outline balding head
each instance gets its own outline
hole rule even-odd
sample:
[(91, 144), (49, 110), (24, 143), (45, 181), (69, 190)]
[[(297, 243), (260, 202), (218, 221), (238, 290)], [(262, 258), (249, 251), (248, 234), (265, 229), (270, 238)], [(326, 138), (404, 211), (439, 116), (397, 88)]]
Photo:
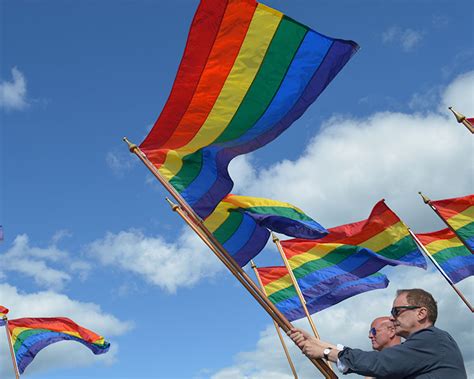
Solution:
[(383, 350), (385, 348), (400, 344), (400, 337), (395, 334), (395, 329), (393, 323), (390, 319), (390, 317), (384, 317), (379, 317), (373, 320), (369, 333), (369, 339), (371, 340), (373, 349), (379, 351)]

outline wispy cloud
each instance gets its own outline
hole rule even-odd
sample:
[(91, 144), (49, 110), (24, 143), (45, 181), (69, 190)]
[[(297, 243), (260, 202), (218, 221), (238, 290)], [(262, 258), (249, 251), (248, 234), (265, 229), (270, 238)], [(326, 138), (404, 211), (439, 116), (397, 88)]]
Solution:
[(130, 153), (115, 151), (109, 151), (106, 156), (105, 160), (107, 165), (117, 177), (122, 177), (137, 163), (136, 157), (131, 156)]
[(414, 49), (422, 40), (424, 36), (424, 32), (415, 30), (409, 28), (403, 29), (397, 26), (393, 26), (386, 31), (382, 35), (382, 41), (387, 44), (388, 43), (394, 43), (400, 45), (404, 51), (408, 52)]
[(5, 80), (0, 81), (0, 108), (4, 108), (6, 110), (21, 110), (27, 107), (28, 105), (26, 98), (27, 90), (26, 84), (26, 80), (24, 74), (19, 71), (16, 67), (13, 67), (11, 71), (12, 79), (11, 81)]
[(150, 237), (137, 230), (130, 230), (117, 233), (109, 233), (103, 238), (95, 241), (87, 247), (88, 254), (97, 259), (104, 265), (118, 267), (125, 271), (140, 275), (148, 282), (158, 286), (171, 293), (175, 292), (180, 287), (191, 287), (203, 278), (214, 276), (222, 267), (215, 257), (208, 251), (197, 236), (187, 231), (183, 233), (176, 243), (170, 243), (161, 237)]
[(4, 253), (0, 255), (0, 259), (5, 262), (9, 262), (9, 265), (2, 265), (0, 272), (0, 277), (8, 277), (9, 272), (22, 275), (32, 278), (38, 286), (60, 290), (72, 279), (72, 274), (77, 274), (80, 279), (85, 279), (90, 271), (91, 267), (89, 263), (76, 259), (72, 259), (68, 252), (57, 247), (56, 242), (60, 233), (53, 236), (53, 243), (45, 248), (30, 245), (29, 238), (26, 234), (18, 235), (14, 240), (11, 247)]

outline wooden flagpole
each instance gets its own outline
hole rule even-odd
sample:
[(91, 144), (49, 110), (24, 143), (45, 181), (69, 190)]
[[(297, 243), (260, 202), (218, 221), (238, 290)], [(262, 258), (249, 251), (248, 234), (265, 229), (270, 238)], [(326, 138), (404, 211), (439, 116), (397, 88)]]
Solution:
[(453, 282), (436, 261), (429, 253), (425, 247), (422, 243), (412, 231), (409, 227), (408, 231), (412, 237), (422, 250), (424, 253), (438, 270), (450, 285), (457, 294), (470, 310), (472, 312), (474, 312), (474, 309), (470, 303), (465, 297), (462, 293), (455, 285)]
[[(282, 329), (287, 332), (292, 328), (291, 324), (261, 291), (243, 270), (240, 266), (238, 266), (225, 250), (221, 251), (210, 241), (202, 230), (198, 227), (181, 207), (167, 199), (168, 202), (174, 211), (180, 215), (181, 217), (214, 253), (236, 278), (248, 291)], [(307, 357), (318, 369), (322, 373), (326, 379), (337, 379), (337, 377), (328, 365), (321, 359), (314, 359)], [(242, 272), (246, 275), (241, 275)]]
[(437, 208), (432, 204), (431, 200), (420, 192), (419, 193), (423, 200), (425, 204), (426, 204), (431, 207), (431, 208), (439, 217), (458, 238), (468, 250), (472, 253), (474, 253), (474, 252), (471, 247), (469, 247), (465, 241), (459, 236), (457, 232), (442, 216), (439, 212)]
[(20, 376), (15, 356), (12, 342), (11, 337), (8, 326), (8, 318), (4, 315), (3, 319), (5, 323), (5, 328), (9, 347), (13, 365), (14, 370), (16, 379), (20, 379)]
[[(138, 146), (132, 143), (124, 136), (123, 141), (127, 143), (130, 152), (134, 153), (145, 165), (150, 171), (175, 199), (180, 206), (173, 204), (169, 201), (172, 207), (205, 243), (231, 272), (280, 326), (286, 333), (292, 326), (291, 324), (271, 302), (263, 295), (258, 287), (243, 270), (232, 258), (210, 231), (206, 228), (201, 219), (174, 188), (164, 179), (158, 170), (148, 159)], [(322, 359), (310, 359), (317, 368), (324, 374), (326, 378), (337, 378), (328, 365)]]
[[(274, 325), (279, 338), (285, 353), (287, 359), (294, 377), (296, 379), (298, 379), (298, 377), (293, 363), (290, 356), (289, 352), (285, 343), (279, 327), (275, 320), (273, 320)], [(257, 267), (253, 261), (252, 259), (251, 261), (251, 266), (254, 271), (255, 275), (263, 293), (268, 297), (267, 293), (266, 292), (257, 269)]]
[(315, 325), (310, 315), (306, 305), (306, 300), (305, 300), (298, 283), (295, 277), (292, 269), (284, 252), (279, 240), (272, 231), (272, 239), (276, 246), (283, 260), (297, 293), (303, 309), (313, 332), (316, 338), (321, 339)]
[(449, 107), (448, 109), (453, 113), (458, 123), (462, 123), (470, 132), (474, 134), (474, 126), (472, 125), (471, 124), (464, 115), (454, 110), (453, 107)]

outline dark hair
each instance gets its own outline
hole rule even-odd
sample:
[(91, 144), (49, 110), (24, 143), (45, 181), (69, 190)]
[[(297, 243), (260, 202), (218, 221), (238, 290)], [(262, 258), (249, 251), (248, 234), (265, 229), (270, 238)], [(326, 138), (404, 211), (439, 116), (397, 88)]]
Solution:
[(424, 307), (428, 310), (428, 320), (434, 324), (435, 324), (438, 315), (437, 304), (432, 295), (428, 292), (422, 289), (414, 288), (416, 289), (401, 289), (397, 291), (397, 296), (398, 296), (404, 293), (406, 294), (407, 301), (409, 305), (414, 305)]

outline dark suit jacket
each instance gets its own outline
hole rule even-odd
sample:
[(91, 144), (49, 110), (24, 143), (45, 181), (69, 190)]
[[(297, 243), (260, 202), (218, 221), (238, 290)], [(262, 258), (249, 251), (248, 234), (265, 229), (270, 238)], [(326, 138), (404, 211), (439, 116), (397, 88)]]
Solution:
[(466, 379), (467, 377), (462, 356), (458, 346), (454, 340), (448, 333), (433, 326), (414, 333), (402, 344), (379, 351), (368, 352), (357, 349), (346, 348), (338, 354), (340, 362), (349, 369), (347, 373), (356, 373), (362, 375), (371, 376), (382, 379), (412, 379), (416, 378), (431, 379)]

